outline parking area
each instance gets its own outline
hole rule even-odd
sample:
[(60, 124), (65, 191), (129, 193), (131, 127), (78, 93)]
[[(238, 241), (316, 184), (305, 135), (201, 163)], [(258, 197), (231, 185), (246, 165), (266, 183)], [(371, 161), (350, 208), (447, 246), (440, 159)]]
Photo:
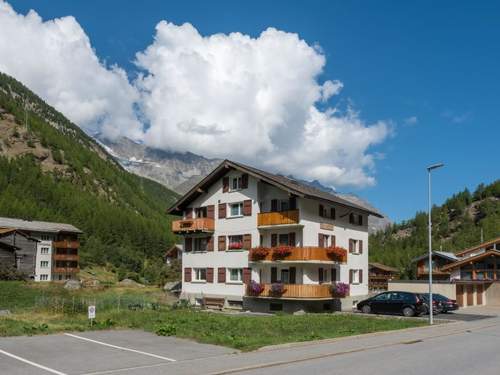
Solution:
[(187, 340), (170, 337), (161, 337), (147, 332), (126, 330), (127, 331), (103, 331), (79, 333), (69, 333), (45, 336), (0, 338), (0, 374), (23, 375), (50, 373), (62, 375), (83, 374), (100, 374), (120, 372), (143, 367), (148, 367), (156, 365), (161, 366), (179, 361), (207, 358), (236, 352), (235, 350), (218, 346), (201, 344)]

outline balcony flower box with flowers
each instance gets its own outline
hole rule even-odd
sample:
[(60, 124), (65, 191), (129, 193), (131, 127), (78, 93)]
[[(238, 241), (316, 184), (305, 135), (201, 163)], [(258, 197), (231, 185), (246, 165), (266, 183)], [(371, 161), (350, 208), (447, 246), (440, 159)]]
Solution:
[(276, 283), (272, 283), (269, 289), (269, 294), (274, 297), (281, 297), (282, 294), (286, 291), (285, 286), (283, 283), (278, 282)]
[(248, 291), (248, 295), (254, 296), (258, 296), (263, 292), (265, 288), (263, 284), (259, 283), (255, 282), (257, 281), (252, 280), (248, 286), (247, 291)]
[(333, 247), (330, 247), (326, 249), (327, 255), (330, 259), (343, 263), (347, 262), (347, 249), (337, 246)]
[(249, 255), (250, 259), (254, 261), (258, 261), (262, 260), (266, 258), (270, 252), (270, 249), (265, 247), (255, 247), (250, 250)]
[(331, 289), (332, 296), (338, 298), (344, 298), (348, 296), (349, 296), (350, 288), (349, 284), (341, 282), (336, 282), (338, 283), (332, 284)]
[(228, 248), (230, 250), (241, 250), (243, 247), (243, 243), (241, 242), (231, 242), (233, 243), (229, 243)]
[(290, 246), (277, 246), (272, 249), (273, 253), (273, 259), (283, 259), (290, 255), (292, 252), (292, 247)]

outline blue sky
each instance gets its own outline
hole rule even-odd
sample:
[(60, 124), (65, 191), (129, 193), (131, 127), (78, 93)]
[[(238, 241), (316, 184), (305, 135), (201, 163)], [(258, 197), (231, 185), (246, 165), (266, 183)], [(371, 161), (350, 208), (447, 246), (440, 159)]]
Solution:
[(122, 1), (9, 1), (17, 12), (24, 13), (33, 8), (45, 19), (73, 15), (88, 35), (98, 57), (110, 64), (116, 63), (134, 75), (138, 69), (132, 63), (135, 53), (151, 45), (155, 26), (161, 19), (178, 24), (189, 22), (203, 35), (238, 31), (256, 37), (269, 26), (285, 31), (296, 33), (309, 44), (319, 43), (327, 60), (321, 79), (341, 80), (345, 88), (332, 100), (352, 104), (362, 119), (372, 123), (383, 119), (392, 125), (392, 135), (371, 150), (384, 156), (376, 162), (376, 185), (359, 189), (351, 188), (342, 190), (352, 191), (365, 198), (396, 221), (407, 219), (417, 211), (426, 209), (426, 165), (438, 161), (444, 162), (447, 167), (435, 172), (433, 200), (438, 203), (466, 186), (472, 189), (480, 182), (490, 182), (500, 177), (499, 141), (500, 137), (498, 89), (500, 85), (500, 3), (487, 2), (479, 3), (450, 1), (413, 3), (397, 1), (315, 1), (301, 2), (267, 1), (236, 2), (232, 1), (200, 2), (185, 1), (168, 3), (163, 1), (128, 2)]

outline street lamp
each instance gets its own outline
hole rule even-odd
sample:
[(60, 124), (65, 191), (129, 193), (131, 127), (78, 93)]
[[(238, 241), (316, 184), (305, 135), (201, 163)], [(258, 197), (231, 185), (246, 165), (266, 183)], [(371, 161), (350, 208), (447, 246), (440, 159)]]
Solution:
[(433, 305), (432, 282), (432, 231), (431, 212), (432, 208), (431, 201), (431, 171), (444, 166), (444, 163), (437, 163), (427, 167), (428, 175), (428, 255), (429, 283), (429, 324), (432, 325), (433, 323)]

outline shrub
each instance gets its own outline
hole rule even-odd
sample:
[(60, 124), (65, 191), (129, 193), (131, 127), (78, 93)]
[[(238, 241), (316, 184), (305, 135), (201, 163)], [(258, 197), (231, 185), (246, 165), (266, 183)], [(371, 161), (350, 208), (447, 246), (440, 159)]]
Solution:
[(15, 267), (11, 266), (1, 266), (0, 264), (0, 280), (13, 281), (17, 280), (18, 281), (25, 280), (26, 276), (17, 270)]
[(256, 296), (261, 294), (264, 290), (264, 285), (256, 282), (257, 281), (252, 280), (248, 286), (248, 291), (250, 295), (254, 295)]
[(165, 323), (157, 327), (155, 333), (160, 336), (172, 336), (176, 334), (176, 327), (174, 324), (170, 323)]
[(265, 258), (269, 253), (270, 252), (269, 248), (263, 247), (257, 247), (250, 250), (250, 259), (255, 260), (261, 260)]
[(331, 292), (334, 297), (343, 298), (349, 295), (350, 288), (349, 284), (341, 282), (332, 285)]

